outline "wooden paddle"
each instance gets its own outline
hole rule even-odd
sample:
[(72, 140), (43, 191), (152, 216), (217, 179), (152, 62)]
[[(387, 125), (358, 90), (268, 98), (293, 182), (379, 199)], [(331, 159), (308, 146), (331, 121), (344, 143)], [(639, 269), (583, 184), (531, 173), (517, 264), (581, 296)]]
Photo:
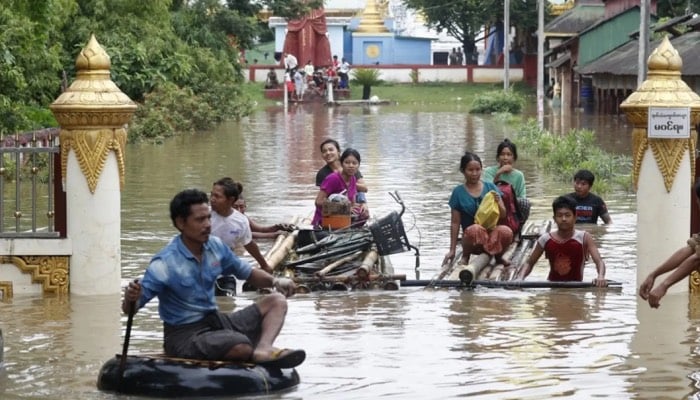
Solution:
[(126, 329), (124, 342), (118, 371), (118, 383), (117, 385), (118, 391), (121, 391), (121, 387), (124, 373), (126, 365), (127, 355), (132, 326), (136, 307), (135, 306), (135, 302), (130, 301), (128, 305), (128, 316)]

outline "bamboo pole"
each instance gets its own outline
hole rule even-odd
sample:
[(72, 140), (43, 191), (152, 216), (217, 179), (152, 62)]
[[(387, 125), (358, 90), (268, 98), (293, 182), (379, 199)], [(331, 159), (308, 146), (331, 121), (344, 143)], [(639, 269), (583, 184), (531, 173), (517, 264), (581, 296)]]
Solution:
[[(264, 255), (267, 262), (270, 257), (282, 243), (284, 240), (291, 232), (284, 232), (276, 236), (273, 244)], [(301, 218), (299, 216), (295, 216), (290, 220), (290, 224), (295, 225), (299, 222)]]
[(363, 252), (360, 250), (356, 251), (351, 254), (341, 258), (331, 263), (322, 269), (316, 272), (315, 275), (322, 278), (327, 274), (339, 266), (349, 262), (360, 256)]
[(505, 272), (506, 267), (501, 263), (494, 265), (490, 270), (488, 277), (489, 280), (496, 280), (494, 281), (501, 280), (501, 279)]
[(520, 242), (518, 247), (511, 258), (510, 257), (511, 264), (504, 279), (505, 280), (511, 280), (518, 274), (516, 274), (520, 267), (524, 258), (529, 252), (534, 245), (536, 241), (536, 237), (529, 236), (527, 237), (523, 237)]
[[(528, 257), (536, 243), (538, 238), (543, 234), (550, 231), (552, 226), (552, 220), (544, 220), (542, 224), (536, 227), (533, 227), (528, 237), (529, 240), (524, 244), (524, 246), (518, 255), (517, 259), (512, 260), (514, 267), (513, 273), (508, 280), (512, 280), (513, 278), (517, 277), (522, 266), (523, 260)], [(533, 232), (537, 232), (534, 235)]]
[[(512, 261), (511, 264), (507, 267), (501, 263), (495, 265), (489, 275), (489, 279), (494, 280), (502, 280), (509, 272), (513, 267)], [(503, 255), (504, 259), (512, 260), (514, 253), (519, 249), (522, 243), (522, 240), (518, 240), (518, 241), (511, 244), (506, 250)]]
[(378, 259), (378, 253), (376, 249), (372, 249), (366, 254), (361, 264), (358, 268), (357, 272), (358, 276), (363, 277), (369, 276), (371, 272), (376, 269), (374, 267)]
[[(292, 278), (297, 285), (309, 285), (321, 283), (351, 283), (360, 281), (355, 275), (355, 274), (351, 272), (347, 275), (318, 277), (307, 277), (303, 278), (297, 277)], [(375, 274), (370, 274), (367, 281), (406, 281), (406, 274), (385, 275)]]
[(424, 287), (447, 288), (471, 288), (479, 286), (489, 288), (507, 288), (511, 289), (524, 288), (568, 288), (572, 289), (581, 288), (590, 288), (596, 290), (622, 289), (622, 283), (617, 281), (607, 281), (607, 287), (599, 288), (591, 281), (502, 281), (476, 280), (472, 281), (469, 285), (465, 285), (461, 280), (405, 280), (401, 282), (401, 286), (408, 287)]
[(394, 269), (390, 257), (386, 256), (381, 256), (379, 258), (380, 272), (384, 274), (394, 274)]
[(274, 270), (284, 259), (293, 247), (295, 242), (298, 235), (298, 231), (294, 231), (286, 237), (280, 245), (270, 257), (267, 261), (269, 266)]
[(473, 277), (477, 276), (484, 267), (489, 264), (491, 259), (491, 255), (486, 253), (478, 254), (469, 265), (459, 264), (454, 269), (449, 275), (449, 280), (453, 280), (459, 279), (460, 273), (463, 271), (467, 271)]
[(490, 264), (490, 263), (484, 267), (479, 273), (479, 275), (475, 278), (478, 279), (490, 279), (488, 278), (491, 272), (494, 267), (494, 265)]
[(281, 234), (283, 235), (278, 235), (275, 239), (272, 246), (268, 249), (264, 255), (264, 257), (268, 262), (270, 258), (270, 257), (284, 240), (288, 235), (286, 234)]

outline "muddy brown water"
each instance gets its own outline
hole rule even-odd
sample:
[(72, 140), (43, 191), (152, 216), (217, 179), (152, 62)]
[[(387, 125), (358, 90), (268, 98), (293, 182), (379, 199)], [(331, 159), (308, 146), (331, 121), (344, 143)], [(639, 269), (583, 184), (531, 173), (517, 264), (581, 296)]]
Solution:
[[(263, 397), (273, 399), (375, 399), (440, 399), (470, 397), (482, 399), (602, 398), (609, 399), (694, 398), (700, 338), (699, 307), (681, 294), (667, 297), (659, 310), (651, 310), (635, 296), (636, 276), (635, 194), (615, 191), (605, 196), (615, 224), (591, 228), (608, 266), (608, 278), (623, 282), (621, 291), (479, 289), (469, 292), (404, 288), (398, 291), (316, 292), (290, 299), (287, 322), (277, 342), (282, 346), (306, 348), (308, 360), (298, 368), (302, 383), (291, 392)], [(315, 195), (314, 174), (322, 164), (317, 145), (328, 136), (360, 151), (372, 214), (379, 216), (399, 208), (386, 192), (398, 190), (408, 208), (403, 218), (411, 243), (421, 248), (421, 278), (429, 279), (436, 273), (448, 245), (449, 210), (446, 203), (452, 187), (460, 182), (459, 159), (465, 148), (478, 152), (487, 165), (495, 161), (496, 144), (505, 137), (513, 137), (512, 129), (490, 116), (474, 116), (449, 106), (430, 108), (400, 106), (293, 108), (287, 116), (274, 107), (211, 132), (175, 138), (160, 145), (129, 145), (126, 154), (126, 186), (122, 194), (122, 245), (123, 283), (141, 275), (151, 255), (175, 234), (166, 209), (175, 191), (194, 186), (209, 192), (213, 180), (229, 175), (244, 182), (249, 215), (259, 221), (273, 223), (311, 214)], [(121, 349), (126, 319), (119, 311), (119, 295), (60, 298), (19, 296), (0, 304), (0, 324), (5, 340), (5, 364), (0, 374), (0, 399), (117, 399), (115, 395), (99, 392), (95, 385), (99, 367)], [(578, 126), (594, 126), (601, 147), (613, 152), (630, 154), (630, 130), (621, 118), (576, 115), (564, 121), (547, 116), (546, 124), (554, 130)], [(526, 174), (533, 220), (549, 218), (551, 199), (570, 190), (570, 185), (553, 181), (523, 153), (518, 165)], [(129, 351), (160, 352), (162, 334), (155, 301), (136, 315)], [(414, 277), (412, 252), (391, 256), (395, 271)], [(223, 309), (229, 310), (249, 304), (256, 296), (248, 293), (220, 300)], [(546, 268), (542, 260), (533, 273), (533, 279), (544, 279)], [(588, 265), (585, 279), (593, 279), (595, 267)]]

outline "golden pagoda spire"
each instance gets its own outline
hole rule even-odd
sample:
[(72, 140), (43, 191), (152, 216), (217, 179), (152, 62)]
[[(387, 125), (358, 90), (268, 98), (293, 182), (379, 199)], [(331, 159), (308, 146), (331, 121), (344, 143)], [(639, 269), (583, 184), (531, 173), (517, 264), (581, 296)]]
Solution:
[(384, 22), (376, 6), (376, 0), (367, 0), (366, 5), (361, 17), (360, 23), (355, 32), (358, 33), (386, 33), (390, 31), (385, 27)]

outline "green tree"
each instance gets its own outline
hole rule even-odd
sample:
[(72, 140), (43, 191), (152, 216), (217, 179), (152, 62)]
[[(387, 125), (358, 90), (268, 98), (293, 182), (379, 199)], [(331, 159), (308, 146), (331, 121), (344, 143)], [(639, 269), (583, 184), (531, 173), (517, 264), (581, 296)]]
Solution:
[(0, 133), (39, 128), (54, 122), (47, 106), (59, 95), (64, 75), (66, 84), (75, 78), (75, 58), (92, 33), (111, 57), (111, 78), (130, 98), (142, 104), (132, 124), (130, 139), (141, 134), (154, 138), (164, 137), (175, 132), (205, 129), (220, 121), (245, 115), (250, 109), (250, 101), (240, 91), (243, 80), (238, 54), (253, 45), (262, 31), (258, 14), (264, 5), (277, 16), (295, 18), (322, 4), (322, 0), (262, 0), (255, 2), (235, 0), (3, 0), (0, 9)]
[(237, 10), (242, 14), (252, 16), (257, 15), (265, 6), (273, 15), (288, 19), (295, 19), (303, 16), (312, 10), (323, 6), (323, 0), (307, 0), (303, 1), (297, 0), (262, 0), (253, 2), (248, 0), (226, 0), (227, 7), (232, 10)]
[[(474, 64), (477, 58), (475, 39), (485, 26), (496, 24), (502, 24), (504, 11), (504, 5), (503, 0), (458, 0), (446, 2), (442, 0), (406, 0), (406, 5), (423, 13), (429, 25), (439, 30), (444, 30), (449, 34), (462, 42), (467, 63)], [(529, 33), (534, 32), (537, 27), (537, 0), (511, 0), (510, 23), (527, 37)]]
[(666, 17), (671, 18), (684, 15), (689, 12), (696, 13), (700, 12), (700, 0), (666, 0), (657, 2), (657, 15), (660, 19)]
[[(28, 118), (29, 114), (51, 115), (46, 109), (42, 114), (41, 107), (54, 99), (60, 91), (61, 47), (55, 40), (53, 28), (56, 19), (65, 15), (65, 2), (53, 1), (7, 0), (0, 9), (0, 132), (4, 133), (30, 129), (38, 127)], [(39, 117), (42, 122), (46, 121), (46, 117)]]

